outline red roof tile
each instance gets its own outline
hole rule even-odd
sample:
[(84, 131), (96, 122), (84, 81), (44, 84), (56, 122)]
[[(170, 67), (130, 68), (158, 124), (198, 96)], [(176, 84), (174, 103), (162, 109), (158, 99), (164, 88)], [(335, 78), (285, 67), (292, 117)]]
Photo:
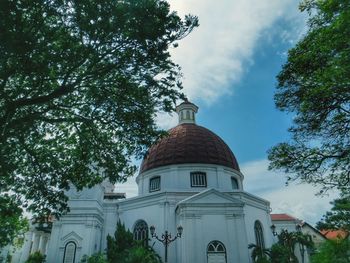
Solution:
[(272, 222), (273, 221), (294, 221), (298, 220), (298, 219), (291, 216), (287, 214), (270, 214)]
[(156, 144), (150, 148), (141, 165), (140, 174), (151, 169), (172, 164), (193, 163), (214, 164), (221, 165), (232, 168), (239, 171), (239, 167), (236, 158), (230, 149), (221, 138), (206, 128), (193, 124), (181, 124), (169, 130), (168, 136), (164, 137)]
[(343, 239), (348, 237), (349, 235), (349, 233), (343, 230), (321, 230), (320, 232), (328, 239)]

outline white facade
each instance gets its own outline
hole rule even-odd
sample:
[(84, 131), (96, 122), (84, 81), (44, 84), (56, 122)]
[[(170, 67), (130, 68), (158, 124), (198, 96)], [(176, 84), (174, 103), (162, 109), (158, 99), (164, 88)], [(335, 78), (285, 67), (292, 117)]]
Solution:
[[(207, 248), (211, 241), (219, 241), (225, 246), (226, 254), (226, 262), (233, 262), (246, 263), (251, 262), (248, 244), (256, 242), (254, 224), (258, 220), (262, 226), (265, 246), (270, 247), (274, 241), (270, 229), (271, 223), (269, 202), (243, 191), (242, 186), (243, 175), (228, 168), (213, 165), (183, 164), (154, 169), (137, 178), (139, 189), (139, 196), (122, 200), (103, 200), (103, 187), (97, 186), (92, 189), (82, 191), (79, 195), (76, 191), (71, 191), (69, 204), (71, 212), (53, 224), (49, 250), (47, 256), (48, 262), (63, 262), (65, 246), (70, 242), (74, 242), (76, 246), (75, 262), (79, 262), (83, 255), (90, 255), (106, 248), (106, 238), (108, 234), (113, 235), (118, 220), (124, 223), (126, 227), (133, 231), (136, 223), (140, 220), (145, 221), (149, 227), (154, 224), (159, 235), (167, 230), (174, 235), (179, 224), (184, 228), (182, 236), (168, 246), (168, 261), (181, 263), (206, 262), (208, 257)], [(190, 171), (200, 171), (207, 174), (207, 188), (190, 187)], [(155, 176), (160, 176), (161, 187), (159, 191), (149, 193), (149, 180)], [(154, 246), (155, 250), (164, 258), (164, 248), (163, 244), (152, 239), (149, 244)], [(232, 189), (231, 177), (237, 178), (239, 183), (239, 189)]]
[[(114, 234), (118, 219), (133, 232), (137, 223), (142, 221), (147, 224), (147, 230), (152, 225), (156, 227), (156, 232), (159, 236), (167, 230), (174, 236), (180, 224), (183, 228), (182, 237), (171, 243), (168, 250), (168, 262), (188, 263), (207, 262), (248, 263), (252, 261), (247, 244), (261, 242), (267, 248), (273, 244), (274, 240), (270, 227), (271, 223), (269, 202), (244, 191), (243, 184), (244, 175), (237, 170), (222, 165), (207, 163), (180, 163), (161, 166), (141, 172), (136, 179), (138, 187), (138, 197), (123, 199), (106, 198), (113, 196), (112, 188), (106, 183), (78, 192), (73, 188), (68, 192), (70, 212), (53, 223), (52, 230), (47, 251), (47, 262), (52, 263), (80, 262), (83, 255), (89, 255), (106, 249), (106, 236)], [(177, 108), (180, 123), (194, 123), (197, 107), (186, 104)], [(148, 232), (149, 245), (154, 245), (156, 252), (164, 258), (164, 244), (154, 240)], [(257, 234), (257, 224), (260, 229)], [(31, 251), (36, 249), (31, 247)]]

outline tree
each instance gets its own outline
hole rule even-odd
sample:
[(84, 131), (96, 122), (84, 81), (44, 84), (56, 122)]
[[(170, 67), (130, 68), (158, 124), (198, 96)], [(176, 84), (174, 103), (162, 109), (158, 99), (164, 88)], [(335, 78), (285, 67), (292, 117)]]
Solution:
[(349, 255), (350, 247), (350, 242), (347, 238), (342, 240), (328, 240), (324, 242), (318, 251), (313, 257), (312, 255), (311, 262), (314, 263), (346, 263), (350, 262), (350, 253)]
[[(271, 263), (290, 263), (291, 261), (290, 255), (290, 251), (288, 247), (286, 247), (282, 244), (278, 243), (272, 245), (270, 255), (271, 259)], [(295, 260), (295, 257), (292, 257), (292, 260)]]
[(86, 255), (84, 255), (82, 261), (81, 259), (81, 263), (108, 263), (108, 261), (106, 259), (104, 254), (102, 253), (96, 253), (90, 256), (90, 257)]
[[(282, 230), (280, 234), (278, 236), (278, 242), (281, 246), (277, 249), (275, 249), (271, 255), (273, 256), (278, 256), (273, 258), (281, 260), (281, 257), (290, 260), (287, 262), (294, 263), (298, 263), (298, 260), (295, 254), (295, 250), (298, 246), (296, 245), (301, 246), (304, 248), (313, 248), (313, 243), (311, 237), (308, 235), (306, 235), (301, 232), (290, 232), (286, 230)], [(274, 252), (282, 252), (282, 254), (278, 255)], [(303, 254), (302, 257), (304, 256)]]
[(32, 254), (30, 254), (26, 262), (24, 263), (44, 263), (45, 261), (45, 255), (43, 255), (38, 251), (37, 251)]
[[(290, 232), (286, 230), (282, 230), (278, 236), (278, 242), (271, 247), (270, 252), (270, 258), (272, 263), (298, 263), (298, 259), (295, 254), (295, 251), (298, 247), (303, 249), (307, 248), (312, 249), (314, 245), (310, 236), (306, 235), (301, 232)], [(304, 257), (303, 253), (301, 256)]]
[(249, 244), (248, 247), (248, 249), (252, 249), (251, 255), (253, 262), (258, 263), (266, 263), (270, 262), (269, 259), (270, 253), (270, 249), (267, 249), (262, 247), (255, 244)]
[(292, 141), (278, 144), (269, 150), (270, 169), (281, 170), (290, 174), (287, 180), (295, 180), (321, 186), (323, 192), (332, 188), (336, 188), (348, 191), (350, 184), (350, 50), (349, 46), (350, 40), (350, 2), (339, 0), (306, 0), (300, 5), (301, 11), (309, 12), (308, 33), (288, 53), (288, 59), (277, 77), (278, 82), (275, 98), (276, 108), (293, 114), (293, 125), (289, 130), (292, 135)]
[(28, 230), (28, 220), (22, 216), (22, 209), (19, 207), (18, 202), (14, 197), (6, 194), (2, 195), (0, 193), (0, 248), (5, 246), (13, 241), (15, 237), (16, 237)]
[(144, 246), (144, 242), (138, 242), (133, 239), (133, 234), (128, 230), (126, 230), (125, 225), (118, 221), (117, 226), (117, 230), (115, 231), (114, 238), (108, 235), (107, 240), (107, 258), (108, 262), (112, 263), (116, 262), (125, 263), (162, 263), (160, 256), (149, 246)]
[[(272, 245), (273, 246), (269, 249), (262, 248), (254, 244), (249, 244), (248, 248), (252, 249), (252, 258), (253, 262), (260, 263), (299, 263), (297, 256), (295, 255), (295, 251), (297, 247), (305, 249), (305, 248), (312, 249), (314, 245), (310, 236), (298, 231), (299, 232), (291, 232), (283, 229), (278, 235), (278, 242)], [(305, 255), (301, 255), (302, 257)]]
[(154, 116), (159, 111), (173, 111), (175, 101), (182, 96), (179, 67), (170, 59), (169, 48), (177, 46), (177, 42), (191, 32), (198, 24), (198, 19), (190, 14), (182, 21), (175, 12), (171, 12), (168, 3), (162, 0), (119, 1), (113, 0), (92, 1), (65, 0), (1, 1), (0, 9), (0, 192), (14, 193), (22, 197), (22, 205), (35, 215), (59, 215), (67, 210), (65, 192), (72, 182), (79, 190), (96, 184), (107, 178), (113, 183), (117, 181), (122, 182), (136, 171), (131, 162), (132, 157), (141, 157), (146, 148), (162, 134), (155, 125)]
[(338, 199), (336, 199), (332, 202), (331, 203), (333, 206), (330, 211), (325, 214), (320, 222), (317, 223), (316, 228), (320, 230), (327, 229), (333, 229), (331, 230), (340, 229), (345, 230), (349, 232), (350, 232), (350, 195), (345, 195)]
[(117, 227), (115, 232), (114, 237), (112, 237), (108, 235), (107, 238), (107, 257), (108, 261), (113, 262), (122, 262), (127, 256), (128, 250), (135, 246), (135, 241), (134, 241), (132, 233), (128, 230), (126, 230), (125, 225), (118, 221), (117, 223)]

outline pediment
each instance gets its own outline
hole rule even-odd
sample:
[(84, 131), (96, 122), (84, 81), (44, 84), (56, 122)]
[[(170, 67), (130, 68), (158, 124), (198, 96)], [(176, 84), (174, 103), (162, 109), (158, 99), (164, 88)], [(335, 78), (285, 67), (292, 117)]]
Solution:
[(218, 204), (222, 205), (226, 205), (243, 206), (244, 202), (229, 195), (224, 193), (222, 193), (214, 189), (209, 189), (204, 191), (185, 199), (178, 203), (178, 206), (185, 205), (218, 205)]
[(84, 239), (75, 232), (73, 231), (69, 233), (61, 238), (61, 242), (62, 240), (64, 244), (65, 243), (69, 241), (74, 241), (79, 243)]

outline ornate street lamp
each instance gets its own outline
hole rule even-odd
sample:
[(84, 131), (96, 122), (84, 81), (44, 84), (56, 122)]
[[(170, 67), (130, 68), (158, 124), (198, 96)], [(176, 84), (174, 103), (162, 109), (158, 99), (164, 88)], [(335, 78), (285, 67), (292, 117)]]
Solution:
[(163, 233), (160, 239), (155, 232), (155, 227), (153, 226), (150, 227), (150, 232), (152, 237), (157, 239), (158, 241), (162, 242), (165, 248), (165, 263), (167, 263), (168, 245), (179, 237), (180, 238), (181, 238), (183, 230), (183, 228), (182, 226), (178, 226), (177, 228), (177, 232), (176, 236), (172, 238), (170, 233), (166, 230), (164, 234)]
[(273, 234), (273, 236), (277, 236), (278, 234), (276, 231), (276, 227), (273, 223), (273, 225), (270, 226), (272, 227), (270, 227)]

